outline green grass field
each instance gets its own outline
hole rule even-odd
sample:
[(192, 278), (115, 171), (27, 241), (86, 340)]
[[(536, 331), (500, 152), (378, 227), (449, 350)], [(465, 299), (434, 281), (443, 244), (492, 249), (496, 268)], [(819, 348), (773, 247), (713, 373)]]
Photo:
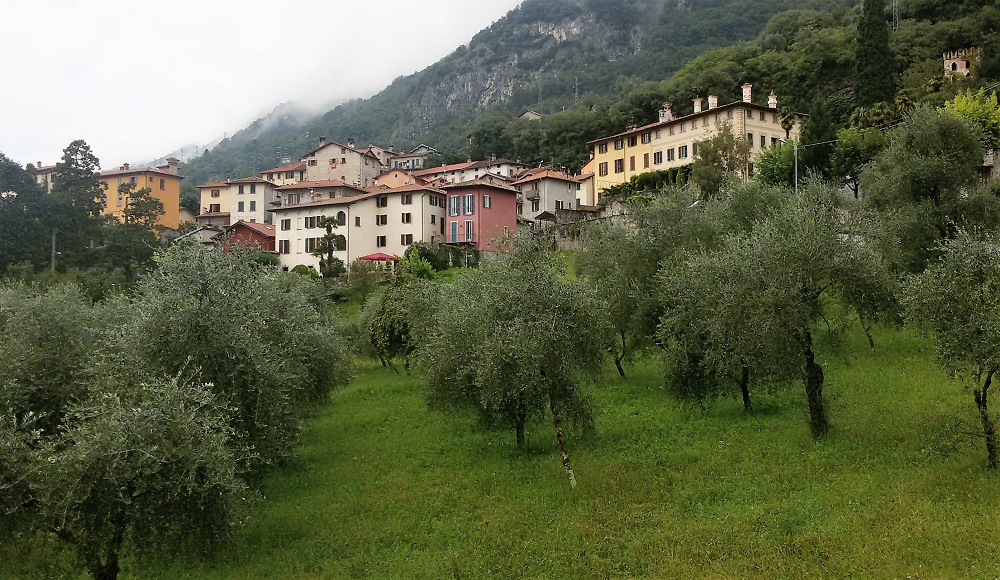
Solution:
[(1000, 576), (1000, 491), (997, 474), (987, 471), (981, 442), (953, 431), (955, 419), (975, 420), (972, 396), (937, 370), (929, 341), (904, 332), (877, 332), (878, 354), (872, 356), (860, 331), (849, 337), (840, 359), (824, 360), (832, 434), (818, 444), (810, 438), (801, 386), (756, 395), (756, 412), (748, 417), (735, 397), (704, 408), (686, 408), (665, 396), (656, 363), (635, 365), (628, 380), (621, 380), (612, 369), (591, 389), (599, 412), (597, 439), (571, 443), (570, 451), (579, 482), (576, 492), (570, 490), (549, 423), (536, 424), (529, 432), (527, 452), (515, 450), (513, 433), (484, 431), (472, 418), (443, 415), (426, 409), (418, 380), (363, 362), (356, 380), (307, 424), (296, 460), (267, 481), (264, 500), (228, 548), (209, 563), (181, 556), (170, 562), (125, 562), (123, 577), (189, 578), (692, 577), (792, 577), (989, 578)]

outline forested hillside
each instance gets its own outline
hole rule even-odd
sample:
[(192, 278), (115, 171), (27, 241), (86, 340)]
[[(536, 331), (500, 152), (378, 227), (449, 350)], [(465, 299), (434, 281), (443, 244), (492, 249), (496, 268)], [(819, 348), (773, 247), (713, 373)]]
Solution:
[[(646, 102), (637, 107), (631, 94), (644, 81), (663, 81), (705, 51), (758, 39), (773, 15), (796, 7), (847, 15), (853, 0), (528, 0), (444, 59), (413, 75), (399, 78), (374, 97), (346, 103), (305, 123), (292, 107), (283, 106), (224, 141), (202, 157), (192, 159), (185, 169), (189, 184), (249, 174), (278, 164), (278, 148), (296, 157), (308, 150), (319, 137), (409, 147), (425, 142), (453, 157), (478, 157), (489, 153), (518, 154), (530, 161), (554, 160), (548, 151), (498, 151), (488, 136), (529, 108), (545, 114), (580, 111), (597, 113), (597, 120), (579, 119), (571, 113), (553, 121), (555, 126), (570, 125), (575, 129), (556, 139), (556, 162), (569, 163), (580, 156), (580, 141), (627, 122), (641, 122), (650, 109)], [(719, 92), (736, 90), (727, 86)]]

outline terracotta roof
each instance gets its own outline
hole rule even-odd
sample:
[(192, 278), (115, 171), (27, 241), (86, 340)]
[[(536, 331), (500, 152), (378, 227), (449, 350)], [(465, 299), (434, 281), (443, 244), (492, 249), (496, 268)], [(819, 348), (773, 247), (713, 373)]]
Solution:
[(428, 191), (434, 193), (445, 194), (444, 190), (415, 185), (392, 189), (378, 189), (358, 190), (365, 192), (359, 195), (348, 196), (330, 199), (323, 199), (318, 201), (282, 206), (266, 210), (272, 212), (294, 209), (350, 204), (383, 195), (398, 194), (416, 191)]
[(438, 166), (439, 167), (425, 169), (413, 172), (413, 176), (421, 177), (465, 169), (471, 167), (475, 162), (470, 161), (468, 162)]
[(328, 141), (303, 155), (302, 158), (310, 157), (319, 151), (327, 147), (333, 146), (355, 152), (363, 156), (368, 156), (381, 162), (377, 155), (376, 155), (366, 148), (361, 149), (333, 141)]
[(669, 121), (659, 121), (629, 130), (613, 135), (593, 140), (587, 142), (588, 145), (597, 143), (641, 132), (659, 127), (664, 127), (676, 123), (685, 121), (691, 118), (699, 117), (740, 106), (747, 106), (758, 110), (762, 110), (777, 113), (779, 109), (776, 109), (743, 101), (737, 101), (735, 102), (719, 106), (709, 109), (704, 109), (700, 112), (677, 117)]
[(214, 213), (203, 213), (196, 216), (199, 220), (201, 218), (224, 217), (229, 217), (231, 213), (227, 212), (216, 212)]
[(485, 186), (512, 193), (517, 193), (517, 191), (505, 184), (501, 185), (482, 179), (472, 180), (458, 183), (448, 184), (441, 186), (441, 189), (446, 190), (467, 187)]
[(543, 172), (532, 174), (513, 183), (513, 185), (517, 185), (534, 181), (546, 178), (556, 179), (564, 181), (569, 181), (575, 183), (579, 182), (579, 179), (575, 178), (554, 170), (549, 169)]
[(349, 188), (360, 192), (365, 190), (359, 188), (335, 179), (330, 180), (303, 181), (278, 187), (276, 188), (280, 191), (290, 191), (304, 189), (326, 188), (343, 187)]
[(123, 175), (128, 175), (144, 173), (152, 173), (164, 176), (173, 177), (179, 179), (183, 179), (183, 177), (156, 168), (148, 167), (142, 167), (133, 169), (121, 170), (104, 171), (99, 174), (99, 178), (112, 177)]
[(527, 167), (522, 163), (502, 158), (491, 160), (486, 160), (474, 162), (469, 168), (472, 169), (485, 167), (489, 167), (495, 165), (501, 165), (505, 164), (510, 165), (515, 165), (523, 167)]
[(300, 161), (296, 163), (291, 164), (266, 170), (259, 172), (263, 174), (281, 172), (294, 171), (303, 170), (306, 166), (305, 162)]
[(247, 177), (231, 180), (230, 183), (237, 183), (235, 184), (244, 183), (262, 183), (266, 184), (275, 185), (273, 183), (264, 179), (254, 176), (250, 176), (252, 177)]
[(232, 230), (241, 225), (268, 237), (274, 237), (276, 229), (273, 224), (259, 223), (254, 223), (241, 220), (234, 224), (226, 227), (226, 231)]
[(220, 182), (216, 182), (197, 186), (199, 189), (204, 188), (227, 187), (228, 187), (229, 183), (230, 182), (222, 181)]
[(434, 193), (442, 194), (446, 193), (441, 189), (422, 184), (412, 184), (394, 188), (379, 189), (378, 193), (405, 193), (419, 191), (426, 191)]

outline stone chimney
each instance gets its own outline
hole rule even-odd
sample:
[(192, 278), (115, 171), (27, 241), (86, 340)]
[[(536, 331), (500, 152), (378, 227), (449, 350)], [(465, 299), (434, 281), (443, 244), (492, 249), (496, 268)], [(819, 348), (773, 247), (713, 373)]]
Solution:
[(672, 111), (672, 104), (668, 102), (665, 102), (659, 111), (659, 118), (660, 122), (665, 122), (672, 121), (674, 118)]
[(743, 94), (742, 100), (746, 103), (752, 103), (752, 84), (748, 83), (745, 83), (741, 86)]
[(319, 145), (320, 147), (324, 146), (326, 141), (326, 137), (324, 136), (320, 136), (319, 139)]
[(170, 157), (166, 159), (168, 167), (168, 172), (173, 175), (180, 175), (179, 164), (180, 164), (180, 160), (174, 157)]
[(695, 114), (702, 112), (702, 103), (703, 99), (699, 97), (697, 97), (693, 99), (694, 111)]
[(130, 163), (124, 163), (120, 168), (121, 171), (128, 171), (130, 167), (129, 164)]
[(355, 147), (355, 140), (353, 137), (348, 139), (347, 144), (349, 148), (354, 149)]
[(708, 109), (710, 110), (718, 107), (718, 96), (716, 95), (709, 95), (708, 98)]
[(772, 91), (768, 97), (768, 107), (773, 109), (777, 109), (778, 107), (777, 95)]

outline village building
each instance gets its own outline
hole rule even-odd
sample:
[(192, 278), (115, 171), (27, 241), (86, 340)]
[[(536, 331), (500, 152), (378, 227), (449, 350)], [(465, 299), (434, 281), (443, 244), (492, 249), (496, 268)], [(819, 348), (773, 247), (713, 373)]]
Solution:
[(319, 269), (319, 257), (312, 255), (326, 231), (322, 225), (323, 217), (335, 218), (337, 226), (335, 235), (341, 236), (335, 256), (348, 265), (358, 258), (375, 253), (402, 255), (408, 247), (416, 243), (437, 244), (444, 234), (446, 199), (445, 191), (423, 185), (411, 185), (397, 188), (363, 191), (341, 185), (312, 189), (320, 195), (283, 194), (281, 205), (271, 209), (276, 230), (276, 247), (282, 268), (290, 270), (298, 265)]
[(480, 179), (459, 183), (446, 185), (441, 188), (447, 192), (447, 221), (444, 242), (448, 244), (457, 245), (482, 251), (494, 252), (500, 250), (500, 244), (504, 238), (516, 232), (517, 226), (516, 206), (519, 192), (497, 179)]
[(414, 171), (423, 169), (428, 158), (433, 155), (439, 155), (439, 151), (422, 143), (408, 152), (403, 152), (397, 153), (390, 157), (388, 161), (388, 167), (392, 169), (400, 169), (408, 171)]
[(953, 78), (956, 77), (969, 77), (982, 59), (982, 52), (980, 48), (973, 47), (943, 53), (942, 57), (945, 73)]
[(577, 207), (581, 189), (581, 181), (577, 178), (570, 176), (563, 172), (547, 167), (529, 171), (524, 177), (511, 184), (518, 193), (516, 212), (518, 218), (534, 222), (540, 216), (546, 217), (553, 216), (557, 210), (571, 210)]
[(391, 188), (400, 187), (408, 185), (427, 184), (426, 180), (416, 177), (411, 173), (405, 170), (399, 169), (393, 169), (382, 174), (375, 179), (375, 187)]
[(276, 185), (258, 177), (246, 177), (229, 182), (231, 204), (229, 210), (231, 223), (241, 222), (254, 223), (270, 223), (271, 216), (268, 212), (276, 198)]
[[(692, 163), (697, 153), (698, 144), (713, 137), (724, 129), (733, 132), (736, 136), (747, 140), (751, 148), (751, 157), (784, 140), (797, 138), (800, 130), (798, 115), (787, 121), (791, 123), (787, 128), (783, 126), (776, 94), (769, 94), (767, 107), (752, 102), (752, 84), (743, 84), (743, 100), (719, 106), (716, 95), (709, 95), (706, 109), (702, 108), (703, 98), (693, 99), (694, 113), (675, 118), (670, 103), (665, 103), (659, 114), (659, 121), (639, 127), (632, 127), (621, 133), (591, 141), (595, 178), (594, 188), (598, 191), (627, 182), (633, 177), (647, 172), (674, 168)], [(753, 173), (750, 166), (747, 173)]]
[(46, 193), (51, 194), (52, 190), (54, 173), (55, 173), (56, 165), (43, 166), (41, 161), (38, 161), (36, 165), (31, 167), (29, 163), (29, 168), (34, 178), (36, 184), (43, 189)]
[(281, 166), (263, 171), (260, 174), (265, 180), (279, 186), (294, 184), (306, 180), (306, 163), (302, 161), (291, 163), (286, 159), (286, 164)]
[(269, 223), (249, 222), (240, 220), (224, 229), (213, 237), (217, 245), (221, 246), (227, 254), (232, 247), (237, 247), (266, 252), (274, 252), (276, 246), (275, 225)]
[(101, 214), (121, 220), (129, 201), (117, 189), (123, 184), (128, 183), (134, 186), (134, 192), (148, 187), (151, 197), (162, 203), (163, 209), (156, 221), (156, 225), (175, 230), (179, 227), (180, 189), (182, 178), (179, 174), (179, 159), (171, 157), (166, 160), (167, 164), (154, 168), (148, 167), (132, 168), (126, 163), (116, 170), (100, 172), (98, 180), (105, 185), (105, 206)]
[(376, 178), (382, 173), (383, 165), (380, 159), (368, 149), (356, 149), (353, 140), (349, 140), (347, 145), (334, 142), (327, 142), (325, 137), (320, 137), (320, 145), (303, 156), (302, 160), (305, 164), (305, 181), (337, 180), (358, 188), (364, 188), (372, 186)]

